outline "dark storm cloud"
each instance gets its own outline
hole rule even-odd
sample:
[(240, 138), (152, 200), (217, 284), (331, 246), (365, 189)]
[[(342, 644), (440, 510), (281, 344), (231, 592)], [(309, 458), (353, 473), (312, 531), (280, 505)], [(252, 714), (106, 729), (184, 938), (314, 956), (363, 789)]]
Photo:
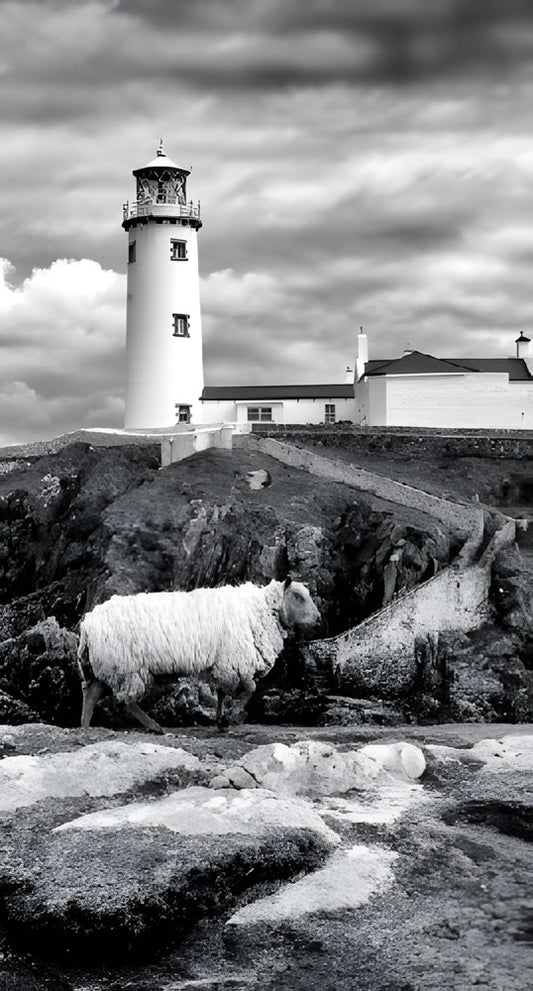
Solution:
[(197, 0), (193, 3), (170, 4), (164, 0), (153, 3), (148, 0), (126, 0), (118, 6), (118, 13), (133, 15), (157, 30), (201, 32), (204, 37), (235, 39), (235, 44), (211, 51), (207, 65), (193, 48), (185, 65), (161, 66), (161, 71), (188, 78), (225, 86), (284, 87), (289, 85), (372, 80), (376, 82), (398, 83), (465, 74), (489, 73), (493, 78), (531, 57), (533, 10), (527, 0), (430, 0), (309, 0), (305, 3), (282, 0), (225, 0)]
[(186, 99), (191, 93), (228, 91), (240, 98), (243, 88), (261, 93), (302, 86), (416, 83), (424, 80), (486, 77), (497, 78), (528, 63), (533, 55), (533, 8), (518, 0), (503, 4), (487, 0), (386, 0), (313, 2), (202, 0), (169, 3), (137, 0), (78, 3), (0, 1), (3, 18), (4, 83), (0, 95), (3, 119), (15, 122), (24, 119), (37, 123), (111, 119), (121, 109), (131, 112), (151, 98), (151, 87), (161, 86), (161, 98)]

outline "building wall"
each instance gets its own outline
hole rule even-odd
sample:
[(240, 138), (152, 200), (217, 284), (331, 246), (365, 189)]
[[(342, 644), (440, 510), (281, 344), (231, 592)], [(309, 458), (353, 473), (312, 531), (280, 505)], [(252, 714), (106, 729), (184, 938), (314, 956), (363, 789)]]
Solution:
[(231, 422), (239, 423), (248, 422), (248, 406), (272, 408), (272, 423), (303, 425), (309, 423), (316, 424), (325, 422), (325, 404), (333, 404), (335, 408), (335, 422), (346, 421), (353, 423), (355, 419), (355, 402), (353, 398), (348, 399), (331, 397), (332, 398), (309, 399), (257, 400), (241, 402), (204, 400), (202, 404), (203, 409), (202, 418), (202, 423)]
[(231, 400), (217, 401), (209, 401), (203, 400), (201, 403), (201, 421), (204, 425), (222, 423), (235, 423), (237, 420), (237, 408), (235, 402)]
[(367, 400), (368, 406), (367, 419), (367, 423), (371, 425), (387, 425), (387, 380), (383, 377), (367, 379)]
[(500, 428), (507, 429), (533, 429), (533, 382), (510, 382), (506, 373), (476, 373), (461, 375), (413, 375), (369, 377), (368, 382), (368, 425), (442, 427)]

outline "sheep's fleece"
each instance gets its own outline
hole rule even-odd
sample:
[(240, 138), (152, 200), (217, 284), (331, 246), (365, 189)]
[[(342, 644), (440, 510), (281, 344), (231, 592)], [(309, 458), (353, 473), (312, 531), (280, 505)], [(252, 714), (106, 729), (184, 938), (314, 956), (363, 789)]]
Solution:
[(228, 693), (255, 688), (254, 675), (261, 675), (270, 670), (282, 648), (287, 626), (300, 623), (310, 626), (320, 617), (306, 587), (294, 581), (285, 593), (283, 582), (271, 581), (266, 587), (258, 587), (252, 583), (209, 589), (203, 588), (185, 592), (140, 593), (132, 596), (116, 596), (97, 606), (85, 616), (81, 624), (78, 656), (84, 681), (87, 673), (83, 659), (87, 652), (92, 674), (110, 688), (118, 701), (140, 700), (150, 686), (155, 675), (198, 676), (211, 681)]

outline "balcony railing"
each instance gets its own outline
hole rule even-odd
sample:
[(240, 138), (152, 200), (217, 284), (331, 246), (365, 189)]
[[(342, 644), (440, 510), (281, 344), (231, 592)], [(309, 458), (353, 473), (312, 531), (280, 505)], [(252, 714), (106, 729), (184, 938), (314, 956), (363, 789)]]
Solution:
[(200, 202), (175, 203), (164, 202), (138, 201), (127, 202), (123, 204), (123, 220), (129, 220), (144, 216), (153, 216), (178, 217), (191, 218), (200, 220)]

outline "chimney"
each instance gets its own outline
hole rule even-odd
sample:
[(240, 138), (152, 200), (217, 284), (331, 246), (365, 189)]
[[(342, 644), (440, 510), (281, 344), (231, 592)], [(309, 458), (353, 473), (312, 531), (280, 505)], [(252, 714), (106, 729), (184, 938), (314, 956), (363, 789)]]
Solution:
[(367, 336), (363, 331), (363, 327), (360, 327), (360, 331), (357, 338), (356, 378), (356, 382), (364, 375), (366, 363), (368, 362), (368, 341)]
[(345, 384), (353, 384), (354, 382), (354, 372), (350, 366), (349, 365), (346, 367), (345, 378)]
[(526, 361), (529, 356), (529, 349), (530, 339), (521, 332), (520, 336), (515, 340), (516, 346), (516, 358), (526, 359)]

